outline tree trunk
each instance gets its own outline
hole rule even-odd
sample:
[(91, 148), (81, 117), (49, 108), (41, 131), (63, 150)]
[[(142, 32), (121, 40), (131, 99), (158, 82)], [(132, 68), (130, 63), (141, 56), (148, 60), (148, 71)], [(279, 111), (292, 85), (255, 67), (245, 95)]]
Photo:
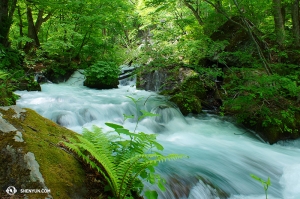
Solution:
[(33, 47), (39, 47), (40, 45), (39, 39), (38, 38), (37, 33), (33, 20), (32, 12), (31, 8), (27, 6), (27, 14), (28, 30), (28, 34), (27, 36), (32, 40), (31, 42), (27, 42), (24, 48), (24, 50), (27, 54)]
[(51, 13), (50, 13), (44, 18), (43, 19), (44, 10), (39, 10), (38, 15), (38, 17), (35, 24), (35, 28), (38, 35), (39, 32), (41, 27), (41, 25), (49, 19), (50, 19), (51, 15)]
[(193, 12), (193, 14), (195, 17), (200, 26), (202, 26), (204, 24), (200, 16), (198, 11), (199, 11), (197, 6), (196, 10), (189, 2), (190, 1), (185, 0), (183, 1), (186, 6)]
[[(19, 31), (20, 37), (23, 37), (24, 36), (23, 31), (23, 24), (21, 11), (19, 6), (18, 5), (18, 10), (19, 24)], [(21, 49), (22, 47), (22, 42), (21, 40), (18, 44), (18, 48)]]
[(0, 34), (0, 45), (1, 43), (4, 47), (8, 47), (9, 46), (8, 39), (8, 34), (11, 23), (9, 20), (8, 15), (8, 0), (0, 0), (0, 27), (1, 25)]
[(300, 31), (299, 22), (299, 0), (294, 0), (294, 1), (291, 7), (292, 20), (293, 28), (293, 33), (295, 41), (295, 45), (298, 46), (299, 46)]
[(8, 37), (9, 32), (12, 21), (13, 14), (16, 7), (16, 4), (17, 0), (13, 0), (11, 1), (11, 5), (9, 8), (9, 0), (0, 0), (0, 44), (1, 44), (5, 47), (9, 47), (10, 45)]
[(281, 0), (273, 0), (273, 13), (275, 25), (275, 29), (276, 39), (277, 43), (282, 47), (284, 42), (285, 37), (284, 22), (281, 8)]
[(40, 32), (41, 25), (49, 19), (50, 19), (51, 15), (51, 13), (49, 13), (44, 19), (43, 16), (44, 12), (43, 10), (39, 10), (37, 19), (35, 23), (34, 22), (31, 9), (28, 5), (27, 8), (27, 14), (28, 30), (28, 34), (27, 36), (33, 40), (31, 42), (27, 42), (24, 48), (24, 50), (27, 54), (33, 47), (38, 47), (40, 46), (40, 42), (38, 36), (39, 30)]

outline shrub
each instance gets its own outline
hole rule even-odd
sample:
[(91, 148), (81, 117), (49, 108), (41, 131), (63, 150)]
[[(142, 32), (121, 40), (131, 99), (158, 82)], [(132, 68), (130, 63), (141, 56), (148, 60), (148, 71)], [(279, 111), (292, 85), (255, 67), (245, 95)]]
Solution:
[(89, 86), (90, 87), (97, 87), (101, 88), (110, 87), (115, 87), (115, 84), (118, 84), (118, 76), (120, 72), (120, 71), (116, 63), (112, 62), (99, 61), (94, 64), (85, 70), (85, 74), (86, 78), (85, 85)]

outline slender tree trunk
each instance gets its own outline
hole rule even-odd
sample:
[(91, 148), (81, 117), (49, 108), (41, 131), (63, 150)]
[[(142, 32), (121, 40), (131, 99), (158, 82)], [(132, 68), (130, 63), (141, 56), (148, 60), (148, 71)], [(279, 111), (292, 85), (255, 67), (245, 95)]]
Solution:
[(216, 3), (215, 4), (217, 8), (215, 8), (216, 12), (219, 12), (219, 10), (223, 9), (222, 0), (216, 0)]
[(5, 47), (9, 47), (10, 45), (8, 37), (9, 32), (11, 24), (12, 24), (12, 19), (14, 11), (15, 11), (17, 0), (11, 0), (10, 8), (9, 5), (9, 0), (0, 0), (0, 44), (1, 44)]
[(8, 34), (11, 23), (9, 20), (8, 15), (8, 0), (0, 0), (0, 27), (1, 25), (0, 34), (0, 45), (1, 43), (4, 47), (8, 47), (9, 45), (8, 38)]
[(293, 5), (292, 3), (291, 9), (293, 29), (293, 33), (295, 40), (295, 45), (298, 46), (299, 46), (300, 42), (299, 41), (300, 35), (299, 18), (299, 0), (294, 0)]
[(32, 42), (27, 42), (24, 48), (24, 50), (27, 54), (33, 47), (38, 47), (40, 46), (40, 42), (38, 36), (39, 30), (40, 32), (41, 25), (49, 19), (50, 19), (51, 15), (50, 12), (44, 19), (43, 16), (44, 12), (43, 10), (39, 10), (37, 19), (35, 23), (34, 22), (31, 9), (28, 5), (27, 7), (27, 13), (28, 31), (28, 37), (32, 39)]
[(44, 18), (43, 19), (44, 10), (39, 10), (38, 15), (38, 17), (35, 24), (35, 28), (38, 35), (39, 32), (41, 27), (41, 25), (49, 19), (50, 19), (51, 15), (51, 13), (50, 13)]
[(199, 11), (198, 4), (196, 8), (193, 7), (188, 0), (183, 0), (184, 4), (193, 12), (193, 14), (195, 17), (200, 26), (202, 26), (204, 24), (200, 16)]
[(275, 25), (275, 29), (276, 39), (277, 43), (282, 47), (284, 42), (285, 36), (284, 23), (284, 19), (282, 13), (282, 11), (281, 0), (273, 0), (273, 13)]
[[(23, 24), (21, 11), (19, 6), (18, 5), (18, 10), (19, 24), (19, 31), (20, 37), (23, 37), (24, 36), (23, 29)], [(22, 47), (22, 42), (21, 40), (18, 44), (18, 48), (21, 49)]]
[(31, 42), (27, 42), (24, 48), (24, 50), (27, 54), (33, 47), (39, 47), (40, 45), (39, 38), (38, 38), (36, 29), (34, 23), (32, 13), (31, 7), (27, 6), (27, 14), (28, 30), (28, 34), (27, 36), (32, 40)]

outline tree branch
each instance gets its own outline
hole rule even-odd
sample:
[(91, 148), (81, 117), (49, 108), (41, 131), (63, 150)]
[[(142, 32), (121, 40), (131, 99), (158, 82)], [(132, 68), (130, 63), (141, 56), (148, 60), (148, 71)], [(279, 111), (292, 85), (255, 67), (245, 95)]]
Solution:
[(202, 26), (204, 24), (203, 21), (200, 16), (198, 12), (187, 0), (183, 0), (184, 4), (192, 11), (200, 26)]

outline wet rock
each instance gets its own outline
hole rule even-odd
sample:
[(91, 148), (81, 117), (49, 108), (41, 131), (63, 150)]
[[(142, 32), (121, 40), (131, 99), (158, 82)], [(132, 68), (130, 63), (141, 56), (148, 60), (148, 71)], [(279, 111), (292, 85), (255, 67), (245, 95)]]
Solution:
[(118, 80), (116, 77), (115, 81), (111, 82), (110, 84), (106, 84), (102, 82), (90, 81), (89, 81), (88, 77), (84, 82), (84, 86), (86, 86), (90, 88), (101, 89), (107, 89), (118, 88), (118, 84), (119, 84)]

